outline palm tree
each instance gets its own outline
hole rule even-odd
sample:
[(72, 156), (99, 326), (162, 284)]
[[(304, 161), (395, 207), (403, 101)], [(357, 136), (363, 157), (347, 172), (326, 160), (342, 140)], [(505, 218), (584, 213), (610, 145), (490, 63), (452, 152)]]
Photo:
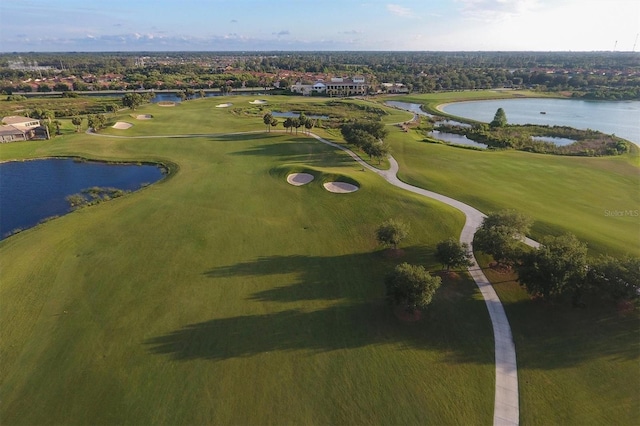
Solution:
[(263, 117), (263, 122), (267, 128), (267, 131), (270, 131), (270, 128), (273, 117), (271, 113), (266, 113)]

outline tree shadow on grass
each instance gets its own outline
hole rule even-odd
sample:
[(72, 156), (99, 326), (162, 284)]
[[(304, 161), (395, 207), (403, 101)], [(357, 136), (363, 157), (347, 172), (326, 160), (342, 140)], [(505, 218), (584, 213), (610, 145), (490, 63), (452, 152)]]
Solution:
[(568, 304), (551, 305), (545, 302), (528, 300), (509, 304), (505, 308), (511, 324), (512, 332), (518, 353), (518, 363), (520, 368), (539, 369), (563, 368), (580, 364), (592, 359), (602, 358), (612, 362), (640, 359), (640, 322), (637, 312), (619, 313), (614, 306), (575, 308)]
[[(218, 360), (255, 355), (266, 352), (303, 350), (322, 352), (388, 344), (404, 348), (436, 350), (446, 355), (446, 362), (489, 364), (494, 363), (492, 330), (484, 302), (476, 297), (474, 283), (462, 280), (447, 286), (418, 323), (406, 323), (399, 320), (385, 303), (383, 276), (394, 265), (406, 259), (387, 259), (379, 252), (335, 256), (282, 256), (262, 257), (250, 262), (214, 268), (204, 274), (213, 279), (235, 276), (264, 276), (274, 274), (296, 274), (294, 284), (257, 291), (248, 297), (247, 303), (289, 303), (296, 308), (264, 314), (219, 318), (187, 326), (145, 342), (151, 353), (168, 355), (175, 360), (206, 359)], [(407, 248), (407, 259), (414, 259), (424, 255), (425, 247)], [(328, 301), (319, 310), (316, 303), (307, 305), (304, 301)]]
[(221, 360), (240, 357), (246, 357), (273, 351), (290, 351), (305, 350), (318, 353), (388, 344), (400, 345), (400, 349), (428, 349), (443, 352), (446, 363), (476, 363), (489, 364), (493, 363), (492, 341), (481, 346), (475, 346), (454, 333), (449, 333), (446, 326), (433, 315), (428, 315), (430, 320), (409, 324), (401, 323), (382, 301), (374, 303), (344, 304), (309, 312), (298, 310), (287, 310), (270, 314), (242, 316), (218, 319), (188, 325), (165, 335), (150, 339), (145, 342), (151, 353), (168, 355), (175, 360), (187, 360), (200, 359)]
[(286, 162), (303, 162), (308, 165), (317, 164), (329, 167), (355, 163), (353, 159), (342, 151), (336, 148), (306, 138), (304, 139), (294, 139), (287, 142), (270, 143), (257, 145), (245, 150), (232, 153), (232, 155), (261, 156), (277, 158)]
[[(248, 297), (247, 303), (291, 303), (295, 308), (259, 315), (245, 315), (227, 318), (218, 318), (190, 325), (146, 341), (150, 352), (169, 356), (175, 360), (205, 359), (218, 360), (256, 355), (264, 352), (305, 350), (321, 352), (388, 344), (396, 345), (401, 348), (436, 350), (445, 354), (447, 363), (467, 363), (492, 364), (494, 347), (493, 334), (486, 307), (474, 284), (464, 276), (443, 284), (420, 322), (404, 323), (396, 318), (384, 301), (383, 277), (394, 265), (403, 262), (418, 263), (426, 248), (407, 248), (403, 259), (387, 259), (381, 252), (322, 257), (301, 255), (261, 257), (252, 261), (214, 268), (204, 273), (212, 279), (239, 276), (265, 276), (273, 274), (295, 274), (294, 283), (256, 291)], [(529, 300), (505, 305), (515, 340), (519, 368), (550, 369), (571, 367), (594, 359), (605, 358), (610, 361), (637, 359), (640, 351), (637, 315), (622, 317), (613, 310), (600, 311), (578, 310), (567, 307), (544, 307)], [(319, 309), (305, 309), (305, 301), (324, 301), (330, 306)]]

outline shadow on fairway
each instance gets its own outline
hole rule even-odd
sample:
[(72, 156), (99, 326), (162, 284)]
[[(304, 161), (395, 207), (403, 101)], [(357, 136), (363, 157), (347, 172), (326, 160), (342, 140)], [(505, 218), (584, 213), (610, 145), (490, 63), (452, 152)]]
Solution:
[(254, 146), (249, 149), (232, 153), (232, 155), (262, 156), (269, 157), (278, 158), (283, 161), (289, 162), (294, 161), (303, 162), (309, 165), (318, 164), (329, 167), (347, 164), (354, 164), (353, 159), (341, 150), (304, 138), (306, 139), (292, 140), (288, 142), (274, 143)]
[[(264, 352), (305, 350), (321, 352), (390, 344), (403, 348), (433, 350), (443, 353), (443, 362), (490, 364), (494, 362), (492, 330), (485, 305), (472, 282), (466, 279), (443, 284), (429, 309), (417, 323), (406, 323), (398, 320), (385, 302), (383, 276), (392, 266), (405, 260), (416, 263), (414, 258), (424, 254), (420, 248), (415, 248), (403, 259), (386, 259), (381, 252), (328, 257), (310, 256), (277, 256), (260, 258), (253, 261), (212, 269), (204, 274), (213, 279), (222, 277), (297, 273), (295, 284), (259, 291), (248, 297), (247, 303), (291, 303), (296, 308), (258, 315), (247, 315), (215, 319), (200, 323), (190, 324), (164, 335), (145, 341), (151, 353), (168, 355), (175, 360), (208, 359), (217, 360), (256, 355)], [(306, 310), (304, 306), (306, 300), (327, 300), (326, 307)]]
[(639, 321), (637, 312), (620, 312), (613, 306), (608, 304), (604, 307), (593, 306), (585, 308), (575, 308), (568, 304), (549, 305), (543, 302), (523, 301), (504, 306), (509, 317), (518, 354), (518, 365), (520, 369), (544, 369), (563, 368), (578, 365), (591, 359), (603, 358), (610, 362), (640, 359), (640, 340), (638, 336)]
[(151, 353), (168, 355), (175, 360), (209, 359), (218, 360), (250, 356), (273, 351), (291, 351), (304, 350), (320, 352), (359, 348), (375, 345), (400, 344), (399, 349), (421, 349), (436, 350), (444, 354), (443, 361), (449, 363), (493, 363), (493, 341), (490, 336), (484, 336), (485, 343), (474, 345), (449, 330), (448, 326), (434, 315), (427, 315), (418, 323), (402, 324), (382, 301), (371, 303), (346, 304), (315, 311), (289, 310), (261, 315), (251, 315), (217, 319), (189, 325), (162, 336), (150, 339), (145, 342)]

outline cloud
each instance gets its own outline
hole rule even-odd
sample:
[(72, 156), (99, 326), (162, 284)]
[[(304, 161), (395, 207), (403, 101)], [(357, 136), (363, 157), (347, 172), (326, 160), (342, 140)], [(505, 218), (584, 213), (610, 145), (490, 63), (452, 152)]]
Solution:
[(278, 37), (290, 35), (290, 34), (289, 30), (282, 30), (282, 31), (271, 33), (274, 35), (278, 36)]
[(391, 13), (397, 16), (404, 18), (414, 18), (415, 16), (411, 9), (395, 4), (387, 4), (386, 9)]
[(357, 30), (345, 30), (347, 31), (343, 31), (339, 32), (339, 34), (352, 35), (364, 34), (362, 33), (364, 32)]
[(229, 22), (234, 23), (238, 23), (238, 20), (237, 19), (233, 19)]
[(540, 8), (540, 0), (455, 0), (455, 2), (460, 4), (460, 11), (465, 17), (476, 20), (485, 21), (501, 21), (507, 19), (521, 16), (525, 14), (536, 10)]

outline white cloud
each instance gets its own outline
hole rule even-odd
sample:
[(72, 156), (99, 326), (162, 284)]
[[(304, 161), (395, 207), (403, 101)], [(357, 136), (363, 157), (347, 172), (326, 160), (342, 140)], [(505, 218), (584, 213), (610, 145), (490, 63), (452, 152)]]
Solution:
[(540, 8), (540, 0), (454, 0), (461, 5), (460, 10), (463, 15), (468, 18), (485, 21), (500, 21), (511, 18), (521, 16), (525, 14), (536, 10)]
[(411, 18), (415, 17), (411, 9), (395, 4), (387, 4), (386, 9), (391, 13), (397, 16), (404, 18)]

